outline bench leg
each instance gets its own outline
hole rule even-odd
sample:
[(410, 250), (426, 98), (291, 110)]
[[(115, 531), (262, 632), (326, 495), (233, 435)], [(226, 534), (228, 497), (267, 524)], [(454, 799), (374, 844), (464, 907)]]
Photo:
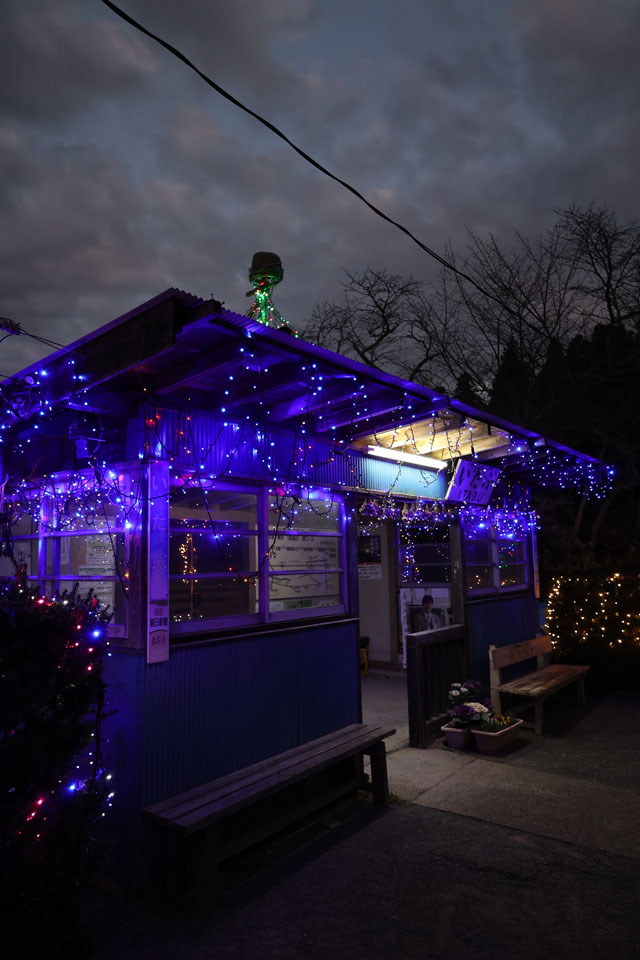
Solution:
[(385, 744), (383, 740), (375, 744), (367, 751), (369, 755), (371, 763), (371, 772), (373, 799), (375, 804), (388, 804), (389, 800), (389, 794)]
[(218, 889), (218, 835), (217, 824), (213, 823), (203, 831), (201, 846), (198, 855), (197, 900), (199, 908), (205, 910), (211, 906)]
[(501, 701), (500, 692), (494, 689), (495, 690), (491, 690), (491, 699), (493, 710), (496, 715), (501, 715), (502, 712), (501, 707)]
[(585, 684), (584, 677), (580, 677), (577, 682), (578, 693), (579, 701), (581, 702), (585, 702)]
[(159, 891), (161, 899), (166, 902), (173, 902), (180, 896), (184, 869), (184, 845), (181, 837), (176, 831), (168, 829), (164, 838), (164, 859), (162, 875), (162, 884)]
[(541, 735), (543, 727), (543, 700), (536, 700), (534, 703), (534, 727), (536, 735)]

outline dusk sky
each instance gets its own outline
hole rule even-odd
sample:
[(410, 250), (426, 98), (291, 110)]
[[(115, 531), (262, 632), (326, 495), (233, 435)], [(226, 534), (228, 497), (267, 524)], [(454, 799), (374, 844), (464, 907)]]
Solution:
[[(123, 9), (174, 45), (222, 87), (277, 126), (309, 154), (442, 254), (447, 241), (462, 252), (467, 228), (510, 245), (515, 229), (534, 237), (554, 221), (553, 209), (594, 202), (609, 206), (623, 222), (640, 214), (640, 56), (640, 4), (635, 0), (439, 0), (121, 0)], [(173, 285), (205, 298), (212, 295), (240, 314), (249, 308), (247, 270), (254, 250), (275, 250), (284, 262), (284, 280), (274, 294), (275, 304), (292, 326), (300, 328), (318, 300), (339, 297), (343, 269), (384, 268), (426, 280), (434, 274), (434, 262), (401, 233), (378, 218), (353, 196), (317, 171), (261, 125), (220, 96), (168, 52), (127, 25), (98, 0), (3, 0), (0, 15), (0, 224), (0, 315), (19, 321), (25, 330), (68, 344)], [(0, 345), (0, 375), (9, 375), (50, 351), (28, 338), (13, 336)]]

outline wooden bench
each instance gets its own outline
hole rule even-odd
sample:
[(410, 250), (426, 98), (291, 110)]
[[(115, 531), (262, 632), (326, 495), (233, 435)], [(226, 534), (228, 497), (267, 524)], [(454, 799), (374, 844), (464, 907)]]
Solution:
[[(143, 814), (165, 829), (164, 894), (172, 897), (180, 890), (186, 838), (197, 832), (203, 833), (198, 853), (197, 885), (200, 896), (205, 900), (216, 889), (218, 862), (256, 843), (358, 788), (371, 788), (374, 803), (387, 804), (389, 797), (384, 739), (395, 733), (395, 729), (363, 724), (353, 724), (319, 738), (147, 807)], [(305, 780), (314, 774), (347, 759), (368, 755), (371, 762), (371, 783), (367, 780), (360, 765), (352, 779), (348, 780), (297, 807), (256, 826), (229, 840), (218, 827), (225, 818), (291, 785)]]
[[(534, 727), (536, 734), (541, 734), (543, 726), (543, 707), (546, 697), (576, 681), (580, 700), (585, 701), (584, 676), (589, 669), (588, 666), (561, 664), (547, 664), (547, 656), (552, 652), (552, 642), (550, 636), (538, 636), (531, 640), (501, 647), (489, 646), (491, 700), (495, 714), (501, 714), (501, 694), (506, 693), (526, 698), (533, 703), (535, 724), (525, 724)], [(535, 659), (537, 663), (537, 669), (508, 682), (502, 682), (502, 669), (512, 665)]]

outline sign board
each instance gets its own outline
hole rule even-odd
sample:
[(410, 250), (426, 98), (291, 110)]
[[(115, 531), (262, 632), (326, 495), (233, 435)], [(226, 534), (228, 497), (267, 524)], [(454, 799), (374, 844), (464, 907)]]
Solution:
[(469, 504), (484, 506), (488, 504), (495, 485), (501, 473), (500, 469), (483, 466), (475, 462), (461, 460), (458, 464), (445, 495), (445, 500), (463, 501)]
[(158, 663), (169, 659), (169, 474), (168, 463), (156, 461), (149, 464), (147, 489), (148, 493), (147, 622), (146, 663)]
[(382, 563), (358, 563), (358, 578), (360, 581), (369, 580), (382, 580)]

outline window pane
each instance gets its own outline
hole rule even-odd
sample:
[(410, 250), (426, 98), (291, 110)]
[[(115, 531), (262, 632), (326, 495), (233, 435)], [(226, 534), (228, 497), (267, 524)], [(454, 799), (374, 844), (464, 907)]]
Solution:
[(59, 549), (59, 571), (61, 575), (83, 577), (104, 575), (109, 576), (117, 576), (116, 562), (124, 575), (125, 547), (124, 533), (110, 535), (100, 534), (81, 535), (66, 537), (47, 537), (46, 550), (46, 573), (55, 575), (57, 571), (56, 553)]
[[(37, 576), (38, 572), (37, 552), (38, 548), (38, 541), (34, 539), (13, 541), (13, 555), (16, 562), (25, 565), (27, 576)], [(7, 577), (14, 577), (16, 573), (16, 569), (9, 557), (0, 557), (0, 576)]]
[(269, 497), (269, 530), (285, 530), (289, 529), (324, 532), (340, 533), (340, 504), (334, 500), (313, 499), (286, 497), (279, 498)]
[(336, 573), (326, 574), (313, 574), (270, 577), (269, 585), (270, 593), (270, 608), (272, 612), (317, 607), (340, 605), (340, 575)]
[(257, 537), (252, 536), (205, 533), (198, 533), (185, 530), (183, 533), (170, 533), (170, 575), (177, 576), (184, 574), (234, 572), (246, 572), (257, 568)]
[(440, 564), (449, 562), (449, 543), (416, 543), (414, 547), (414, 557), (417, 564)]
[(208, 490), (190, 486), (188, 487), (172, 487), (170, 491), (170, 525), (173, 530), (185, 528), (190, 529), (212, 529), (219, 533), (233, 531), (256, 531), (258, 526), (257, 511), (257, 495), (240, 491)]
[(499, 566), (501, 587), (524, 585), (527, 583), (528, 566), (526, 560), (526, 546), (524, 541), (505, 538), (498, 541)]
[(491, 562), (491, 541), (479, 540), (477, 541), (465, 541), (465, 557), (468, 564), (486, 564)]
[(523, 564), (505, 565), (500, 565), (500, 582), (503, 587), (509, 586), (524, 585), (527, 583), (527, 566), (524, 562)]
[(308, 570), (323, 569), (335, 569), (340, 567), (340, 542), (338, 538), (297, 535), (277, 535), (270, 545), (269, 560), (271, 570), (287, 570), (304, 569)]
[(499, 559), (499, 564), (516, 563), (524, 563), (526, 560), (525, 542), (521, 540), (502, 539), (498, 541)]
[(177, 623), (231, 616), (243, 616), (258, 613), (258, 583), (250, 579), (246, 582), (233, 578), (210, 578), (212, 579), (170, 580), (170, 601), (171, 621)]
[(10, 524), (10, 529), (12, 537), (27, 536), (34, 534), (37, 534), (37, 523), (28, 513), (22, 513), (16, 521)]
[(466, 568), (466, 573), (467, 589), (470, 591), (490, 588), (494, 586), (493, 577), (493, 569), (492, 565), (481, 566), (473, 565)]
[(112, 615), (109, 624), (114, 625), (122, 625), (126, 624), (128, 600), (122, 585), (119, 580), (111, 581), (90, 581), (77, 578), (72, 578), (68, 580), (54, 581), (47, 581), (47, 591), (56, 594), (66, 591), (70, 592), (77, 583), (78, 587), (78, 594), (85, 597), (90, 590), (97, 597), (101, 604), (108, 608)]
[(70, 495), (66, 500), (56, 500), (56, 505), (60, 502), (60, 507), (52, 517), (46, 529), (52, 530), (68, 531), (94, 529), (98, 531), (105, 531), (123, 527), (126, 519), (125, 513), (127, 508), (131, 506), (131, 502), (122, 497), (118, 493), (114, 492), (110, 495), (115, 502), (99, 493), (84, 492), (76, 498)]

